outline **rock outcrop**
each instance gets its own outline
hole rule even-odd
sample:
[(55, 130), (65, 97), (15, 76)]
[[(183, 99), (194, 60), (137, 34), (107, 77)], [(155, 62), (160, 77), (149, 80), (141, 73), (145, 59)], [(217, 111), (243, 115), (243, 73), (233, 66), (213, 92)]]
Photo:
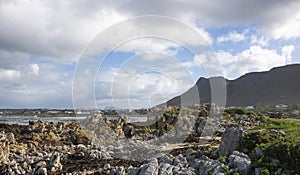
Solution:
[(228, 156), (229, 155), (238, 148), (239, 144), (243, 134), (243, 130), (239, 128), (235, 127), (231, 127), (226, 129), (224, 135), (223, 133), (219, 149), (219, 155), (220, 157), (224, 156)]

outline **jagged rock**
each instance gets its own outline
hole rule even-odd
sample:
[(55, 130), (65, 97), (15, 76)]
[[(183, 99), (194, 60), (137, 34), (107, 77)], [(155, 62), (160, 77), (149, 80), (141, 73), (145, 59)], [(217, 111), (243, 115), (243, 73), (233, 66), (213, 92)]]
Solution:
[(222, 163), (216, 160), (211, 159), (206, 156), (201, 156), (200, 158), (193, 160), (195, 161), (191, 163), (190, 166), (195, 169), (199, 169), (198, 173), (201, 175), (207, 174), (209, 172), (207, 171), (212, 171), (212, 174), (217, 174), (222, 172), (223, 170), (223, 168), (221, 168), (226, 166)]
[(38, 169), (34, 172), (34, 175), (47, 175), (47, 169), (44, 167), (42, 167)]
[(176, 174), (185, 175), (196, 175), (196, 173), (189, 169), (184, 169), (180, 170), (176, 170), (172, 173), (174, 174), (178, 175)]
[(283, 168), (278, 168), (276, 172), (274, 173), (277, 174), (281, 174), (283, 170)]
[(171, 155), (166, 154), (158, 158), (159, 163), (164, 163), (173, 164), (173, 159), (175, 158)]
[(223, 168), (221, 168), (226, 166), (222, 163), (216, 160), (211, 159), (205, 156), (201, 156), (200, 158), (194, 160), (190, 165), (190, 167), (200, 170), (197, 172), (200, 174), (206, 174), (210, 171), (212, 171), (211, 175), (212, 174), (217, 174), (222, 172), (223, 170)]
[(244, 131), (240, 128), (232, 127), (226, 129), (224, 135), (223, 133), (219, 149), (219, 155), (220, 157), (224, 156), (228, 156), (230, 154), (235, 150), (238, 148), (243, 132)]
[(127, 169), (127, 174), (130, 175), (138, 175), (140, 170), (140, 168), (129, 166)]
[(158, 161), (157, 159), (154, 159), (152, 160), (147, 164), (142, 165), (141, 170), (139, 174), (140, 175), (157, 175), (159, 170)]
[(272, 164), (280, 164), (280, 161), (277, 159), (272, 158), (271, 160)]
[(117, 167), (116, 170), (116, 175), (125, 175), (125, 170), (123, 166), (119, 166), (121, 167)]
[(237, 151), (235, 151), (229, 156), (228, 160), (229, 158), (229, 163), (228, 165), (232, 167), (236, 168), (240, 171), (245, 172), (243, 173), (248, 173), (250, 171), (251, 165), (251, 160), (248, 155), (245, 154)]
[(256, 155), (260, 156), (262, 154), (262, 150), (261, 147), (257, 146), (259, 147), (255, 147), (255, 151)]
[(103, 170), (107, 170), (111, 168), (110, 164), (108, 163), (103, 166)]
[(255, 174), (261, 174), (261, 171), (264, 169), (260, 167), (261, 168), (255, 168)]
[(161, 163), (159, 169), (159, 174), (162, 175), (168, 175), (173, 174), (173, 170), (174, 166), (169, 164), (170, 163)]
[(60, 162), (60, 157), (59, 153), (55, 153), (51, 156), (50, 160), (50, 164), (49, 165), (52, 171), (54, 171), (61, 170), (62, 168), (62, 164)]
[(174, 160), (174, 165), (177, 166), (183, 167), (187, 166), (188, 163), (185, 157), (184, 158), (182, 154), (180, 154), (176, 156)]

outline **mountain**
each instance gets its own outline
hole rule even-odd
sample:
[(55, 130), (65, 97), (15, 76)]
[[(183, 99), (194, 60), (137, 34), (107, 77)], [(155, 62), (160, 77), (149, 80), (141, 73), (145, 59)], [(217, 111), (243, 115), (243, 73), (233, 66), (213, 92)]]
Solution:
[(274, 68), (269, 71), (249, 73), (242, 76), (234, 80), (228, 80), (222, 77), (202, 78), (199, 79), (194, 86), (183, 94), (172, 99), (166, 102), (168, 106), (191, 105), (195, 103), (210, 103), (212, 98), (214, 102), (220, 104), (224, 104), (225, 101), (222, 102), (222, 98), (218, 99), (220, 97), (227, 95), (226, 102), (226, 106), (249, 106), (257, 104), (267, 104), (271, 105), (278, 104), (300, 104), (300, 64), (293, 64)]

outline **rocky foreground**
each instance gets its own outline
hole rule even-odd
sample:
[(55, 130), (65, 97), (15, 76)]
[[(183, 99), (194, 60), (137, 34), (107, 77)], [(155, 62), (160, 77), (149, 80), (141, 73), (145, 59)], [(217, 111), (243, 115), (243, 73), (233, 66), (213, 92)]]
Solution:
[[(151, 145), (152, 142), (146, 142), (150, 150), (160, 149), (160, 152), (152, 152), (157, 155), (145, 160), (118, 155), (123, 149), (127, 152), (126, 145), (136, 145), (145, 143), (145, 132), (139, 133), (141, 127), (131, 128), (135, 130), (131, 138), (119, 136), (113, 139), (113, 143), (105, 142), (104, 137), (97, 141), (94, 137), (90, 137), (91, 130), (83, 129), (82, 125), (76, 122), (65, 122), (61, 123), (43, 122), (31, 122), (27, 125), (16, 125), (0, 124), (0, 174), (115, 174), (119, 175), (170, 174), (190, 175), (197, 174), (264, 174), (268, 173), (277, 174), (291, 174), (296, 173), (299, 169), (300, 146), (298, 142), (292, 143), (288, 146), (290, 157), (282, 157), (280, 143), (289, 143), (292, 136), (295, 141), (300, 137), (294, 134), (300, 131), (297, 118), (291, 121), (281, 121), (281, 119), (270, 119), (262, 114), (258, 114), (251, 112), (242, 113), (237, 111), (231, 113), (227, 111), (226, 117), (219, 121), (218, 126), (214, 135), (210, 137), (203, 137), (195, 132), (200, 130), (194, 127), (193, 132), (181, 143), (173, 144)], [(164, 137), (168, 139), (173, 136), (171, 131), (167, 133), (156, 131), (150, 128), (149, 135), (154, 141)], [(278, 147), (273, 148), (275, 141), (281, 139)], [(157, 138), (152, 138), (154, 132), (158, 134)], [(126, 122), (122, 128), (126, 130)], [(127, 134), (124, 130), (122, 134)], [(200, 127), (199, 123), (195, 125)], [(289, 124), (284, 127), (283, 124)]]

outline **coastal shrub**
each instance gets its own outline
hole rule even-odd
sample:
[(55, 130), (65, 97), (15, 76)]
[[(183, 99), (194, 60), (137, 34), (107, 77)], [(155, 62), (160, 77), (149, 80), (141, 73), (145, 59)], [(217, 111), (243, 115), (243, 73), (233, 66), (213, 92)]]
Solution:
[[(257, 126), (243, 135), (239, 148), (241, 151), (245, 148), (249, 150), (249, 155), (251, 159), (252, 163), (252, 169), (254, 173), (255, 168), (265, 168), (260, 174), (273, 174), (280, 168), (293, 172), (293, 173), (300, 172), (300, 121), (293, 119), (272, 119), (264, 116), (260, 119), (265, 124), (262, 126)], [(255, 149), (258, 145), (262, 150), (262, 154), (257, 155)], [(276, 130), (278, 133), (273, 134), (269, 131)], [(276, 163), (276, 159), (280, 161)]]
[(218, 160), (222, 163), (225, 164), (226, 164), (227, 160), (227, 157), (225, 156), (221, 157), (220, 156)]
[(264, 168), (260, 173), (260, 175), (270, 175), (270, 171), (266, 168)]
[(231, 115), (237, 114), (240, 115), (246, 115), (250, 112), (246, 109), (244, 108), (228, 108), (223, 111)]

